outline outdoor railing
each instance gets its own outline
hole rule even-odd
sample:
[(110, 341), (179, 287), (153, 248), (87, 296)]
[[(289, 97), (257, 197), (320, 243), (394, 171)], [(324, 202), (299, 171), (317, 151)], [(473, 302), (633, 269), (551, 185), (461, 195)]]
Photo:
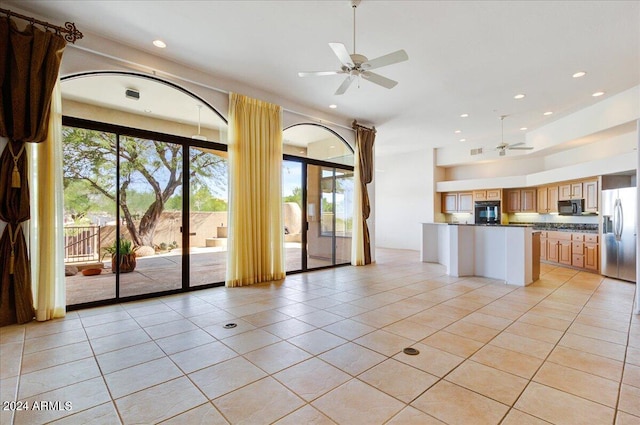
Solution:
[(65, 253), (65, 264), (87, 262), (100, 261), (100, 226), (94, 225), (83, 226), (72, 225), (64, 227)]

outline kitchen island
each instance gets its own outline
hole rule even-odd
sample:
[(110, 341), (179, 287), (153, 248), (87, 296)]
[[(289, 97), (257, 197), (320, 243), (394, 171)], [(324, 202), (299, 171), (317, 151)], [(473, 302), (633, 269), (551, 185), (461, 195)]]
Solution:
[(540, 267), (539, 232), (527, 225), (479, 225), (436, 223), (422, 223), (421, 261), (443, 264), (446, 268), (448, 275), (456, 277), (463, 276), (480, 276), (500, 280), (513, 285), (526, 286), (538, 279)]

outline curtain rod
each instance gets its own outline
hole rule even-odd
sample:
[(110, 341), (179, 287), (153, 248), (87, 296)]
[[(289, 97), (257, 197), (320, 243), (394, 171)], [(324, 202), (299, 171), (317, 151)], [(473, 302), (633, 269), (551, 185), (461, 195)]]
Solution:
[(83, 38), (83, 34), (76, 28), (75, 23), (70, 22), (66, 22), (64, 27), (51, 24), (45, 21), (41, 21), (34, 18), (4, 9), (0, 8), (0, 13), (4, 14), (9, 17), (13, 17), (28, 21), (32, 25), (38, 24), (48, 29), (53, 29), (59, 36), (62, 32), (64, 39), (68, 42), (73, 43), (77, 40)]
[(369, 128), (363, 125), (357, 123), (357, 120), (353, 119), (355, 120), (352, 123), (352, 127), (355, 131), (358, 128), (366, 129), (367, 130), (372, 131), (375, 133), (376, 133), (376, 129), (374, 125), (372, 128)]

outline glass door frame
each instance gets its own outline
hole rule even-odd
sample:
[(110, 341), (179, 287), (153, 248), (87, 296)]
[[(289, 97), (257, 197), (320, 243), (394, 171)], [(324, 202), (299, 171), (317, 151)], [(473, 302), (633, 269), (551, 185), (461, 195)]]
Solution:
[[(335, 201), (336, 195), (335, 190), (336, 170), (342, 170), (354, 172), (355, 167), (346, 165), (338, 164), (331, 162), (285, 154), (283, 154), (283, 161), (297, 162), (302, 164), (301, 180), (302, 180), (302, 201), (303, 205), (302, 212), (302, 248), (301, 252), (302, 258), (302, 266), (301, 270), (288, 271), (287, 274), (294, 274), (343, 266), (350, 265), (350, 262), (340, 263), (336, 263), (336, 236), (335, 232), (336, 218), (336, 213), (333, 214), (332, 253), (331, 265), (308, 268), (308, 234), (309, 230), (308, 213), (308, 169), (309, 165), (332, 170), (333, 191), (332, 192), (333, 203), (335, 209)], [(319, 211), (321, 210), (321, 206), (319, 206)]]
[[(117, 302), (131, 301), (214, 287), (223, 286), (224, 281), (190, 287), (190, 226), (189, 219), (190, 197), (190, 178), (189, 174), (190, 164), (189, 149), (192, 147), (210, 149), (227, 152), (229, 148), (225, 144), (214, 142), (207, 142), (180, 136), (127, 127), (106, 123), (66, 116), (62, 116), (62, 126), (105, 132), (115, 134), (116, 152), (119, 152), (120, 142), (120, 136), (126, 136), (174, 144), (182, 146), (182, 167), (183, 171), (182, 182), (181, 247), (182, 283), (179, 289), (161, 291), (124, 297), (120, 297), (120, 273), (115, 273), (115, 297), (67, 306), (69, 311), (81, 308), (110, 304)], [(120, 160), (116, 162), (116, 244), (119, 244), (120, 236), (121, 216), (119, 203), (120, 195)]]

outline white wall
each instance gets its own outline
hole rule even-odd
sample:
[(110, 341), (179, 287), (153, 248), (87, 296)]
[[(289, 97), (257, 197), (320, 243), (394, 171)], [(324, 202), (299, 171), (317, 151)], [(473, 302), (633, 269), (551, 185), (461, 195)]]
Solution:
[(374, 180), (376, 184), (375, 197), (375, 215), (376, 243), (376, 247), (419, 250), (421, 245), (421, 223), (434, 221), (434, 153), (433, 148), (416, 152), (380, 156), (376, 157), (376, 171)]

